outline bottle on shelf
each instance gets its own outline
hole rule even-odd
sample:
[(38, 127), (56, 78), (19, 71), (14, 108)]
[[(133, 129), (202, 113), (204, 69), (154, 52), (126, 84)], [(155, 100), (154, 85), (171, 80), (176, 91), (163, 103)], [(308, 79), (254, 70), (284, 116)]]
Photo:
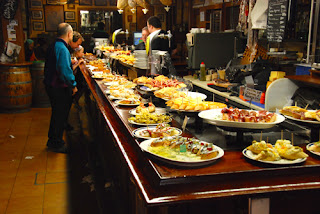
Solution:
[(200, 65), (200, 81), (206, 81), (206, 70), (204, 62), (203, 61)]

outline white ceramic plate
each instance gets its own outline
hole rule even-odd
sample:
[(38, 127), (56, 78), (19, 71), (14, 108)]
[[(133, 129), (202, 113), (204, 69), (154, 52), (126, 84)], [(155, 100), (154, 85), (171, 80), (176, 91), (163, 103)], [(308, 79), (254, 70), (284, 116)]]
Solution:
[[(297, 119), (293, 117), (286, 115), (284, 115), (286, 118), (297, 121), (306, 123), (315, 124), (320, 124), (320, 121), (305, 120)], [(311, 111), (317, 111), (315, 110), (308, 110)]]
[(157, 89), (152, 89), (148, 87), (144, 86), (142, 86), (141, 85), (140, 90), (151, 92), (151, 91), (155, 91)]
[(98, 77), (93, 75), (91, 76), (93, 79), (100, 80), (104, 79), (104, 77)]
[[(133, 135), (138, 138), (147, 139), (153, 139), (155, 138), (141, 136), (141, 132), (147, 130), (155, 130), (156, 128), (156, 126), (151, 126), (153, 127), (144, 127), (136, 129), (132, 132)], [(175, 129), (178, 133), (175, 135), (173, 136), (178, 136), (182, 134), (182, 130), (179, 129), (175, 127), (171, 127), (169, 128)]]
[[(142, 123), (137, 123), (131, 120), (128, 120), (128, 122), (135, 125), (146, 126), (155, 126), (161, 124), (161, 123), (150, 124)], [(169, 123), (173, 120), (172, 119), (171, 117), (168, 122), (161, 122), (164, 123)]]
[(117, 105), (128, 106), (135, 106), (140, 105), (140, 101), (139, 103), (131, 104), (126, 104), (120, 103), (121, 99), (120, 100), (116, 100), (115, 102)]
[[(207, 97), (208, 96), (202, 93), (196, 92), (185, 92), (188, 97), (196, 98), (199, 97), (203, 100), (205, 100)], [(163, 100), (167, 101), (170, 99), (166, 98), (162, 98)]]
[(310, 148), (313, 144), (314, 146), (314, 143), (309, 143), (306, 147), (306, 149), (310, 152), (315, 155), (320, 156), (320, 152), (311, 151)]
[(221, 118), (222, 116), (221, 109), (210, 109), (212, 110), (207, 110), (203, 111), (198, 114), (199, 117), (204, 119), (205, 121), (214, 125), (221, 126), (236, 128), (249, 129), (267, 129), (273, 127), (273, 126), (282, 122), (286, 119), (281, 114), (277, 114), (277, 118), (275, 122), (269, 123), (264, 123), (244, 122), (238, 122), (222, 120)]
[(202, 166), (210, 164), (214, 162), (218, 159), (222, 157), (224, 154), (224, 150), (219, 147), (215, 145), (214, 146), (218, 151), (218, 155), (215, 157), (211, 159), (206, 160), (188, 161), (182, 161), (169, 159), (165, 157), (160, 156), (156, 154), (149, 152), (148, 149), (150, 146), (151, 142), (155, 140), (156, 139), (148, 139), (150, 140), (146, 140), (140, 143), (140, 146), (142, 150), (150, 154), (154, 157), (164, 162), (175, 165), (179, 166), (188, 167), (195, 167)]
[[(158, 108), (157, 106), (155, 112), (152, 113), (159, 114), (165, 114), (166, 113), (166, 109), (164, 108)], [(136, 109), (132, 109), (128, 112), (132, 115), (137, 115)]]
[(103, 84), (107, 86), (118, 85), (120, 84), (117, 82), (104, 82)]
[(257, 160), (253, 159), (258, 155), (256, 154), (255, 154), (249, 150), (248, 149), (244, 149), (242, 152), (244, 156), (252, 160), (259, 162), (271, 164), (278, 165), (286, 165), (302, 163), (302, 162), (306, 161), (307, 158), (301, 158), (294, 160), (281, 159), (277, 161), (269, 161)]
[(107, 97), (111, 100), (118, 100), (123, 98), (121, 98), (110, 95)]

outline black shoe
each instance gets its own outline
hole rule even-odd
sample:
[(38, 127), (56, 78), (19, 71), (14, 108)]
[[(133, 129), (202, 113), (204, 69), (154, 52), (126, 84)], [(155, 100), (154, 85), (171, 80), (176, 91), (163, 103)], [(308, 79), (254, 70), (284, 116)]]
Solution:
[(67, 146), (65, 145), (63, 145), (59, 147), (49, 147), (49, 146), (47, 147), (48, 151), (52, 152), (61, 153), (68, 154), (70, 152)]

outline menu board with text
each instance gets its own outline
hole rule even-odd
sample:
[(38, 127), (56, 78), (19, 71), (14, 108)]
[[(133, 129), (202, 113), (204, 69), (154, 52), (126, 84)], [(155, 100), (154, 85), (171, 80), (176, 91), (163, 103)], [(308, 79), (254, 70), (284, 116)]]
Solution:
[(282, 41), (284, 37), (287, 16), (288, 0), (269, 0), (268, 11), (267, 32), (267, 37), (268, 41), (273, 42), (282, 42)]

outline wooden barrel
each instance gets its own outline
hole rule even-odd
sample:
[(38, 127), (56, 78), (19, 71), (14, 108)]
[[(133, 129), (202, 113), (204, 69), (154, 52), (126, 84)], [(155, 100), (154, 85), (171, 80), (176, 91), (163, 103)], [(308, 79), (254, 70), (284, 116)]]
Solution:
[(29, 111), (31, 106), (32, 100), (32, 84), (31, 77), (29, 69), (30, 64), (26, 63), (19, 63), (15, 64), (1, 64), (0, 67), (0, 108), (2, 112), (22, 112)]
[(50, 107), (50, 101), (45, 89), (45, 86), (43, 82), (44, 78), (44, 69), (45, 63), (42, 61), (38, 61), (33, 63), (30, 69), (32, 80), (32, 93), (33, 91), (32, 100), (32, 106), (37, 107)]

